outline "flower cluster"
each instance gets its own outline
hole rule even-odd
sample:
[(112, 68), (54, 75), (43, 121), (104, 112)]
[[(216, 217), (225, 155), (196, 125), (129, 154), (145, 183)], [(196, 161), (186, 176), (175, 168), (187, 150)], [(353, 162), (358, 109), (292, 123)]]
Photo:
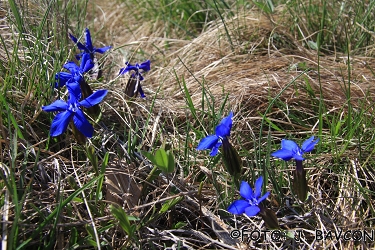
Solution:
[[(263, 177), (261, 175), (255, 182), (255, 189), (253, 190), (247, 182), (242, 181), (239, 187), (242, 199), (233, 202), (227, 209), (228, 212), (235, 214), (241, 214), (245, 213), (248, 216), (253, 216), (260, 214), (266, 223), (270, 228), (279, 228), (276, 216), (274, 212), (264, 207), (261, 203), (263, 201), (269, 196), (270, 192), (266, 192), (262, 197), (261, 193), (263, 181)], [(223, 146), (223, 161), (227, 167), (228, 172), (235, 177), (241, 175), (241, 167), (235, 167), (241, 165), (237, 152), (229, 142), (229, 138), (233, 122), (233, 112), (229, 112), (231, 113), (221, 121), (215, 128), (215, 134), (206, 136), (202, 139), (197, 147), (197, 150), (211, 149), (210, 156), (217, 156), (220, 147)], [(294, 182), (293, 187), (299, 199), (303, 201), (306, 199), (308, 187), (307, 188), (306, 173), (302, 166), (303, 154), (310, 152), (314, 149), (315, 145), (319, 142), (319, 138), (313, 136), (303, 142), (302, 147), (299, 147), (294, 141), (284, 139), (281, 143), (281, 149), (271, 154), (272, 156), (280, 158), (287, 161), (293, 158), (296, 160), (296, 170), (293, 174), (294, 178)], [(238, 180), (234, 177), (235, 184)]]
[[(51, 104), (41, 108), (47, 112), (58, 112), (51, 123), (50, 136), (56, 136), (60, 135), (66, 131), (70, 122), (73, 126), (73, 132), (77, 130), (86, 137), (92, 137), (94, 131), (93, 127), (87, 119), (82, 109), (84, 107), (89, 115), (98, 116), (100, 112), (98, 105), (104, 98), (107, 94), (108, 90), (100, 90), (93, 92), (85, 79), (85, 74), (94, 71), (99, 68), (95, 54), (98, 53), (102, 54), (109, 50), (112, 46), (107, 46), (100, 48), (94, 47), (92, 41), (90, 32), (88, 28), (85, 29), (85, 43), (79, 42), (77, 38), (71, 34), (69, 34), (70, 39), (75, 43), (81, 52), (75, 56), (77, 60), (80, 60), (79, 65), (72, 61), (67, 62), (62, 67), (69, 72), (60, 72), (55, 75), (55, 82), (54, 87), (58, 89), (65, 86), (68, 91), (68, 96), (67, 101), (57, 100)], [(120, 70), (120, 75), (130, 71), (134, 71), (130, 78), (133, 84), (127, 84), (131, 85), (126, 92), (130, 97), (134, 96), (139, 92), (141, 97), (145, 97), (144, 93), (139, 82), (144, 79), (140, 71), (146, 72), (150, 70), (150, 61), (148, 60), (142, 63), (133, 65), (126, 62), (127, 67)]]

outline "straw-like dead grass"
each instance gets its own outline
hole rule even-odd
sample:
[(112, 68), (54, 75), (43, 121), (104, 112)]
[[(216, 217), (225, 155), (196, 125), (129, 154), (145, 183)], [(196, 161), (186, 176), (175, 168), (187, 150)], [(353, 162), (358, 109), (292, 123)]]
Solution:
[[(184, 81), (193, 101), (195, 107), (200, 108), (203, 87), (211, 93), (219, 101), (228, 92), (230, 105), (236, 114), (234, 134), (248, 131), (257, 136), (261, 119), (260, 113), (265, 113), (271, 98), (275, 97), (289, 82), (295, 82), (279, 96), (280, 100), (287, 105), (290, 111), (304, 116), (306, 123), (302, 126), (291, 121), (285, 111), (276, 106), (271, 109), (268, 117), (276, 124), (291, 132), (300, 132), (313, 131), (316, 126), (320, 84), (327, 114), (347, 112), (348, 65), (350, 65), (351, 101), (354, 110), (359, 109), (365, 105), (371, 114), (375, 91), (372, 83), (374, 76), (371, 70), (375, 65), (375, 60), (370, 57), (354, 55), (350, 58), (342, 54), (321, 55), (318, 62), (317, 53), (306, 48), (303, 41), (298, 41), (289, 35), (281, 17), (271, 20), (255, 11), (250, 11), (243, 15), (238, 15), (226, 21), (232, 43), (228, 39), (222, 22), (213, 22), (195, 39), (187, 41), (163, 36), (162, 23), (152, 23), (133, 20), (131, 15), (123, 15), (119, 9), (113, 10), (117, 4), (107, 2), (103, 8), (106, 18), (95, 17), (104, 22), (103, 38), (110, 37), (107, 42), (122, 47), (127, 54), (127, 61), (133, 55), (132, 61), (151, 59), (152, 68), (143, 87), (151, 98), (158, 90), (156, 101), (158, 110), (162, 109), (165, 122), (174, 126), (177, 120), (192, 119), (186, 112), (185, 94), (178, 81)], [(315, 237), (316, 230), (322, 230), (325, 234), (329, 231), (348, 230), (369, 230), (371, 216), (374, 204), (367, 204), (358, 189), (361, 185), (370, 189), (374, 187), (373, 171), (364, 166), (360, 166), (356, 160), (355, 151), (346, 151), (346, 157), (341, 163), (322, 155), (311, 172), (309, 181), (312, 203), (297, 211), (289, 202), (274, 207), (284, 229), (302, 230), (302, 240), (298, 242), (288, 239), (278, 243), (267, 241), (242, 243), (227, 236), (231, 229), (247, 226), (253, 230), (257, 229), (261, 230), (264, 226), (258, 218), (237, 218), (236, 225), (228, 218), (221, 218), (214, 215), (218, 213), (215, 194), (203, 191), (199, 198), (193, 195), (185, 196), (185, 200), (170, 212), (170, 218), (187, 222), (186, 230), (166, 230), (171, 224), (163, 225), (161, 220), (147, 227), (139, 234), (150, 239), (157, 246), (162, 246), (162, 242), (181, 242), (184, 247), (232, 248), (276, 247), (319, 248), (330, 248), (335, 249), (356, 247), (365, 248), (372, 244), (368, 242), (341, 241), (331, 237), (321, 241)], [(198, 188), (190, 174), (188, 177), (176, 176), (168, 183), (175, 183), (184, 193)], [(166, 197), (162, 187), (168, 182), (154, 186), (160, 193), (154, 192), (156, 201)], [(175, 129), (169, 140), (174, 141), (183, 140), (184, 136)], [(345, 175), (336, 174), (332, 169), (342, 164), (347, 170)], [(219, 234), (213, 223), (218, 223), (225, 234)], [(211, 171), (201, 165), (200, 170), (209, 176)], [(138, 57), (140, 49), (146, 57)], [(169, 118), (168, 113), (172, 113), (177, 118)], [(116, 59), (121, 66), (121, 56)], [(305, 88), (308, 81), (310, 89)], [(208, 191), (211, 187), (203, 187)], [(222, 104), (218, 101), (215, 106)], [(225, 225), (224, 221), (232, 226)]]

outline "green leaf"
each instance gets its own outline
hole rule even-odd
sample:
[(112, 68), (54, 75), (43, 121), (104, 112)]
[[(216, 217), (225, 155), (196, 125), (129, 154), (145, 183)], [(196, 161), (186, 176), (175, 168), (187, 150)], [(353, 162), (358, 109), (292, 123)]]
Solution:
[(161, 148), (157, 150), (155, 154), (156, 165), (164, 172), (168, 172), (168, 156), (165, 150)]
[(141, 220), (137, 217), (133, 216), (128, 216), (129, 221), (138, 221)]
[(72, 200), (73, 202), (82, 203), (83, 203), (83, 200), (82, 199), (78, 197), (74, 197)]
[(175, 166), (175, 162), (173, 154), (168, 149), (167, 151), (163, 148), (159, 148), (155, 153), (155, 155), (152, 155), (152, 154), (148, 152), (142, 151), (142, 154), (155, 165), (163, 171), (161, 172), (168, 173), (172, 173), (174, 170)]
[(187, 223), (183, 222), (178, 222), (172, 227), (175, 229), (179, 229), (187, 225)]
[(264, 120), (269, 123), (270, 126), (277, 131), (284, 133), (282, 132), (285, 132), (274, 123), (264, 115), (260, 114), (262, 115)]
[(77, 243), (78, 239), (78, 232), (76, 228), (74, 227), (72, 227), (71, 230), (71, 236), (69, 240), (69, 245), (72, 246)]
[(95, 148), (91, 145), (87, 147), (86, 148), (86, 154), (90, 161), (94, 169), (96, 176), (100, 175), (99, 174), (98, 167), (98, 158), (96, 154), (95, 153)]
[(182, 195), (181, 197), (177, 197), (168, 201), (165, 203), (163, 205), (159, 212), (159, 214), (165, 213), (166, 212), (178, 203), (182, 201), (184, 198)]
[(284, 232), (286, 236), (287, 237), (291, 239), (294, 239), (295, 237), (295, 232), (291, 231), (289, 231), (285, 230)]
[(95, 241), (91, 239), (86, 239), (85, 242), (85, 244), (95, 247), (97, 247), (97, 245), (96, 241)]
[[(95, 238), (95, 233), (92, 227), (90, 226), (92, 225), (85, 225), (85, 228), (89, 235), (93, 238)], [(96, 242), (94, 242), (95, 244), (96, 246)]]
[(317, 50), (318, 50), (318, 46), (316, 42), (310, 41), (307, 42), (307, 43), (310, 49)]
[(101, 174), (104, 174), (106, 170), (107, 165), (108, 167), (109, 157), (109, 152), (105, 152), (107, 153), (104, 155), (103, 161), (101, 167)]
[(167, 151), (168, 158), (168, 162), (167, 173), (172, 173), (174, 171), (175, 167), (175, 163), (174, 156), (171, 152), (172, 151)]
[(156, 163), (155, 156), (150, 153), (146, 151), (140, 151), (142, 152), (142, 156), (143, 154), (149, 161), (155, 165), (157, 165)]
[[(102, 200), (103, 196), (102, 188), (104, 181), (104, 175), (103, 177), (98, 180), (98, 184), (96, 190), (96, 201)], [(103, 175), (105, 174), (106, 168), (108, 164), (109, 158), (109, 154), (110, 153), (106, 152), (105, 156), (104, 156), (100, 171)]]
[(131, 225), (130, 222), (128, 215), (125, 212), (122, 208), (111, 205), (110, 208), (111, 211), (114, 217), (118, 220), (121, 227), (128, 235), (131, 238), (133, 238), (135, 230), (135, 225)]

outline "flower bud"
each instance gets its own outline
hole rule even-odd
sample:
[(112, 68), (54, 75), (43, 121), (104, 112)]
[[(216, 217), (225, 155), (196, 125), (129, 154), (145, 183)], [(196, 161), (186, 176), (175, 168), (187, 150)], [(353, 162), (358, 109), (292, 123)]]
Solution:
[(260, 214), (265, 223), (267, 228), (270, 229), (279, 229), (280, 227), (277, 218), (275, 214), (272, 210), (265, 208), (261, 203), (259, 206), (260, 210), (259, 214)]
[(308, 187), (306, 177), (306, 171), (302, 168), (298, 168), (293, 171), (293, 178), (294, 176), (293, 183), (293, 190), (294, 192), (297, 196), (300, 201), (304, 202), (307, 198), (308, 191)]
[(223, 148), (222, 153), (222, 158), (227, 170), (230, 175), (235, 176), (239, 176), (241, 172), (242, 164), (242, 162), (235, 148), (232, 146), (227, 138), (222, 139), (222, 146)]

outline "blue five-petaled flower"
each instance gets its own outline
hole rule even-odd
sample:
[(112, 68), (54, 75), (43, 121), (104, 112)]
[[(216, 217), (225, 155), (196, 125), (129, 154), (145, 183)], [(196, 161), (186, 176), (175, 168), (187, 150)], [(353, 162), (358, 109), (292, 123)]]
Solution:
[(214, 135), (209, 135), (201, 140), (197, 148), (197, 150), (211, 149), (211, 151), (210, 156), (214, 156), (217, 155), (219, 147), (222, 145), (223, 140), (228, 140), (232, 126), (232, 122), (233, 112), (231, 111), (229, 115), (226, 117), (222, 119), (218, 126), (216, 126)]
[(124, 63), (127, 65), (125, 68), (121, 68), (119, 73), (120, 75), (124, 74), (129, 71), (134, 70), (135, 72), (135, 77), (136, 77), (141, 81), (145, 80), (144, 79), (140, 71), (141, 70), (143, 70), (143, 72), (149, 71), (150, 69), (150, 60), (145, 60), (147, 61), (140, 63), (142, 64), (135, 63), (137, 64), (133, 65), (128, 62)]
[(271, 154), (272, 156), (283, 159), (285, 161), (287, 161), (293, 158), (298, 161), (300, 161), (304, 160), (303, 155), (305, 153), (309, 152), (313, 150), (315, 145), (319, 142), (319, 138), (314, 139), (316, 138), (313, 136), (308, 139), (304, 141), (301, 148), (294, 141), (290, 140), (283, 139), (281, 142), (281, 149)]
[(75, 43), (76, 43), (78, 48), (83, 52), (77, 55), (76, 54), (77, 61), (84, 53), (88, 53), (90, 55), (91, 59), (93, 59), (96, 52), (102, 54), (104, 53), (112, 47), (110, 46), (106, 46), (101, 48), (97, 48), (92, 45), (92, 42), (90, 32), (88, 28), (86, 28), (85, 31), (85, 44), (83, 44), (80, 42), (78, 42), (78, 39), (71, 34), (69, 34), (70, 39)]
[(56, 79), (55, 88), (58, 88), (70, 83), (76, 82), (80, 84), (82, 80), (84, 80), (83, 75), (94, 67), (94, 64), (89, 54), (85, 53), (84, 53), (81, 61), (80, 66), (76, 65), (74, 62), (70, 61), (65, 64), (64, 63), (64, 68), (70, 71), (70, 73), (64, 72), (60, 72), (55, 75), (55, 81)]
[[(132, 73), (131, 78), (129, 79), (134, 79), (134, 81), (129, 81), (127, 86), (127, 90), (129, 87), (129, 91), (133, 92), (131, 93), (127, 93), (128, 95), (132, 97), (136, 92), (139, 92), (142, 98), (146, 97), (142, 89), (140, 82), (144, 80), (144, 78), (141, 73), (140, 70), (144, 72), (151, 70), (150, 65), (150, 60), (147, 60), (139, 64), (137, 62), (134, 66), (128, 62), (124, 63), (127, 65), (125, 68), (121, 68), (119, 74), (120, 75), (121, 75), (133, 70), (136, 73)], [(130, 84), (134, 84), (134, 86), (128, 86)]]
[(240, 190), (240, 194), (244, 199), (239, 200), (235, 201), (228, 207), (227, 211), (234, 214), (240, 214), (245, 213), (249, 216), (253, 216), (257, 215), (260, 211), (259, 204), (269, 196), (270, 192), (265, 193), (262, 197), (261, 195), (261, 191), (263, 182), (263, 177), (261, 176), (256, 180), (255, 184), (255, 188), (254, 192), (248, 183), (244, 181), (241, 182)]
[(41, 107), (45, 112), (61, 111), (55, 117), (52, 122), (50, 132), (51, 136), (57, 136), (65, 132), (70, 121), (73, 119), (74, 124), (81, 133), (88, 138), (92, 137), (94, 130), (92, 126), (86, 118), (81, 108), (82, 107), (89, 108), (101, 102), (106, 95), (108, 90), (99, 90), (95, 92), (82, 101), (78, 101), (81, 97), (81, 91), (79, 85), (80, 84), (76, 82), (67, 85), (69, 92), (69, 97), (67, 102), (61, 101), (63, 100), (58, 100), (49, 105)]

